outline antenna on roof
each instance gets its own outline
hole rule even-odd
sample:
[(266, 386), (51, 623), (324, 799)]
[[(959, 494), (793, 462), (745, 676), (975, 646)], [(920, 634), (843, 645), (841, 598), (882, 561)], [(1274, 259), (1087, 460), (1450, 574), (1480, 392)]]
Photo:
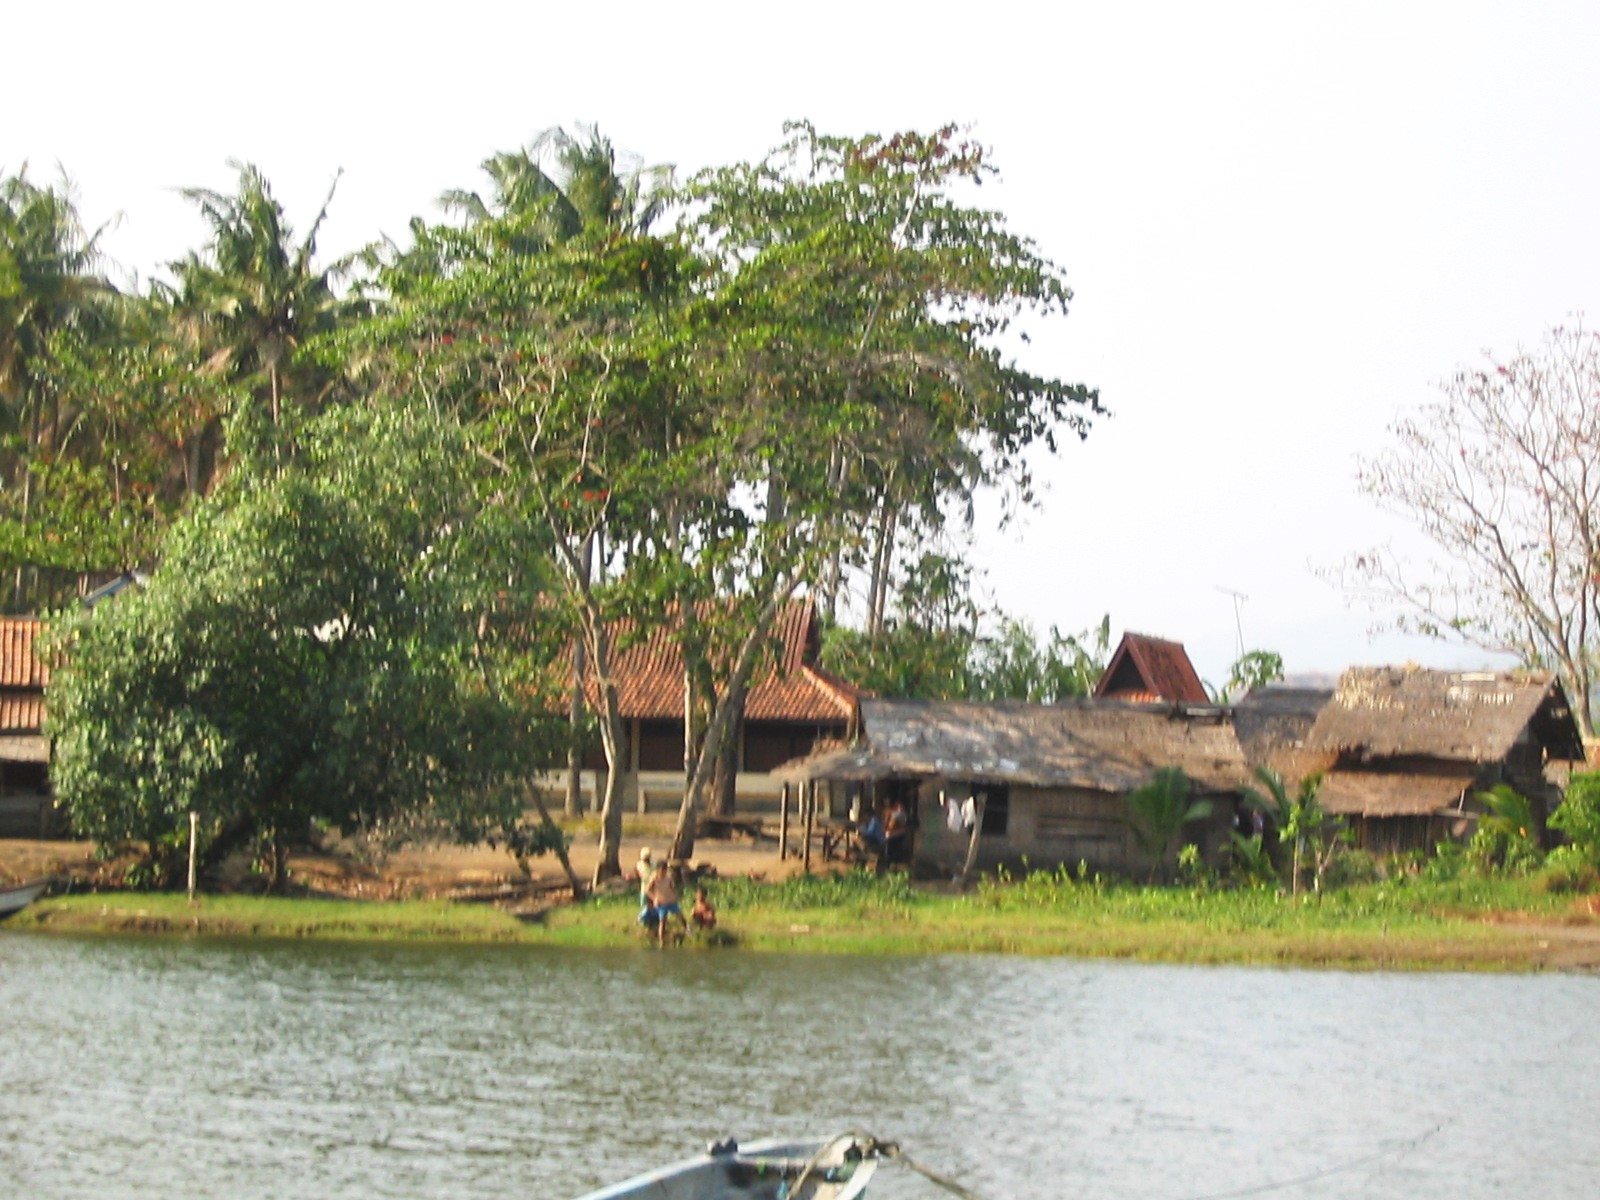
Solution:
[(1236, 626), (1237, 648), (1237, 657), (1242, 659), (1245, 652), (1244, 640), (1242, 634), (1241, 608), (1243, 603), (1249, 599), (1248, 595), (1233, 589), (1216, 585), (1216, 590), (1232, 598)]

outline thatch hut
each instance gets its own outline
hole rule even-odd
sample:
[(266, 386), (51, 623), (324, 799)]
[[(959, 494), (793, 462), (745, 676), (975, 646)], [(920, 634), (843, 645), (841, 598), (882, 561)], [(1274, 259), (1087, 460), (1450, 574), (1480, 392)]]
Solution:
[(951, 873), (962, 866), (974, 841), (961, 821), (966, 799), (982, 799), (982, 821), (976, 842), (975, 866), (1086, 864), (1098, 869), (1141, 873), (1151, 865), (1140, 856), (1126, 821), (1125, 797), (1163, 767), (1182, 767), (1200, 794), (1220, 800), (1203, 826), (1187, 831), (1211, 859), (1220, 854), (1235, 815), (1237, 793), (1249, 774), (1225, 711), (1209, 706), (1161, 706), (1081, 699), (1050, 705), (864, 699), (861, 703), (862, 738), (854, 748), (819, 755), (789, 768), (790, 777), (829, 783), (852, 793), (856, 804), (865, 805), (892, 795), (905, 800), (913, 814), (913, 861), (925, 870)]
[(1355, 829), (1359, 846), (1383, 854), (1430, 849), (1441, 840), (1470, 835), (1480, 808), (1474, 794), (1504, 781), (1529, 798), (1540, 821), (1559, 799), (1559, 790), (1546, 773), (1554, 763), (1583, 760), (1583, 745), (1566, 696), (1553, 674), (1546, 672), (1451, 672), (1413, 667), (1347, 670), (1305, 739), (1305, 749), (1327, 767), (1320, 798), (1325, 808), (1344, 817)]

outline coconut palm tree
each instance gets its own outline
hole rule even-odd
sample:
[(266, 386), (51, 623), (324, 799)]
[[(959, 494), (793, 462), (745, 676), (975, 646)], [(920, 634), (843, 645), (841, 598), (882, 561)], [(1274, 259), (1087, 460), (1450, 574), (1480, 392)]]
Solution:
[(1158, 872), (1185, 824), (1209, 816), (1213, 806), (1209, 800), (1192, 799), (1192, 782), (1181, 768), (1165, 767), (1157, 770), (1151, 780), (1127, 795), (1128, 823), (1141, 849), (1151, 861), (1150, 881), (1154, 882)]
[[(116, 292), (100, 273), (99, 231), (87, 232), (80, 220), (69, 180), (47, 188), (31, 183), (25, 168), (0, 180), (0, 434), (12, 449), (0, 461), (0, 484), (9, 495), (8, 513), (21, 535), (17, 545), (25, 547), (35, 506), (39, 460), (58, 454), (75, 418), (71, 405), (53, 377), (57, 338), (77, 334), (90, 338), (113, 320), (112, 305)], [(25, 566), (19, 561), (13, 605), (24, 606)]]
[[(1251, 788), (1244, 790), (1245, 803), (1264, 814), (1273, 824), (1280, 842), (1289, 846), (1291, 851), (1290, 879), (1292, 896), (1297, 896), (1303, 855), (1319, 841), (1324, 833), (1337, 825), (1337, 820), (1323, 808), (1318, 798), (1322, 782), (1322, 774), (1314, 773), (1301, 779), (1296, 791), (1291, 795), (1288, 785), (1278, 772), (1264, 766), (1256, 768), (1255, 774), (1266, 789), (1265, 794)], [(1314, 888), (1320, 890), (1323, 860), (1314, 854), (1315, 872)]]
[(193, 341), (230, 377), (246, 382), (266, 401), (274, 427), (280, 423), (286, 398), (313, 408), (327, 384), (326, 372), (295, 362), (296, 352), (310, 337), (332, 329), (346, 307), (333, 284), (349, 263), (345, 259), (320, 269), (315, 263), (316, 240), (334, 195), (332, 187), (305, 236), (296, 241), (283, 209), (259, 169), (249, 163), (229, 162), (239, 175), (237, 192), (231, 196), (203, 188), (183, 188), (182, 195), (197, 205), (211, 230), (210, 244), (172, 265), (179, 284), (173, 299), (177, 319), (187, 323)]
[(504, 248), (516, 253), (534, 253), (590, 230), (631, 235), (644, 233), (662, 214), (673, 168), (667, 165), (647, 166), (634, 154), (618, 155), (611, 142), (594, 127), (579, 127), (579, 138), (556, 126), (539, 133), (527, 146), (514, 151), (496, 153), (481, 164), (491, 183), (487, 195), (456, 188), (440, 196), (445, 209), (461, 213), (472, 227), (497, 223)]

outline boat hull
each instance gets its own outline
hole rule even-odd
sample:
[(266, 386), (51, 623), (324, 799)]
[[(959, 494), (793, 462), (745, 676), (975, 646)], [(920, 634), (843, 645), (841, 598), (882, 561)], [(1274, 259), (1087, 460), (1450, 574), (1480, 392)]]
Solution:
[(828, 1140), (790, 1141), (771, 1139), (685, 1160), (584, 1195), (577, 1200), (781, 1200), (853, 1200), (862, 1196), (877, 1166), (877, 1158), (861, 1156), (852, 1137)]
[(41, 895), (48, 885), (48, 880), (40, 880), (0, 889), (0, 921), (28, 906)]

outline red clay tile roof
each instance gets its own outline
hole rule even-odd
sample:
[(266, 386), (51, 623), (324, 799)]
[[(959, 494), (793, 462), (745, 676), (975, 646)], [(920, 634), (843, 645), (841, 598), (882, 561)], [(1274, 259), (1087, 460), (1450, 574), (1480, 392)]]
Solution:
[(44, 688), (49, 678), (48, 668), (39, 660), (35, 650), (35, 641), (41, 629), (41, 623), (37, 618), (0, 617), (0, 688)]
[(0, 693), (0, 734), (10, 734), (38, 731), (41, 727), (44, 715), (44, 702), (42, 693), (8, 690)]
[[(774, 668), (760, 670), (746, 697), (745, 717), (752, 720), (848, 723), (862, 692), (817, 667), (814, 662), (817, 646), (814, 605), (809, 601), (793, 601), (780, 612), (772, 632), (778, 660)], [(618, 682), (620, 712), (625, 719), (682, 720), (684, 709), (684, 673), (682, 656), (671, 628), (662, 626), (641, 641), (626, 647), (617, 655), (613, 669)], [(613, 633), (624, 641), (632, 627), (619, 623)]]
[(1158, 700), (1173, 703), (1210, 704), (1210, 699), (1181, 643), (1129, 632), (1125, 634), (1093, 693), (1096, 698), (1142, 701)]

